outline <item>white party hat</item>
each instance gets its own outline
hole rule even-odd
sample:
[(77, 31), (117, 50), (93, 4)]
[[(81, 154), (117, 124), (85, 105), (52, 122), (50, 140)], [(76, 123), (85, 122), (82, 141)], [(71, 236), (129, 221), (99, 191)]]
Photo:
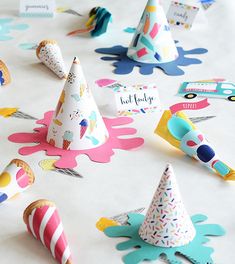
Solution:
[(145, 63), (166, 63), (175, 60), (178, 56), (178, 52), (171, 34), (170, 30), (165, 13), (161, 5), (158, 0), (148, 0), (147, 4), (143, 13), (140, 21), (128, 50), (127, 54), (129, 58), (133, 59), (133, 60)]
[(57, 75), (60, 79), (66, 78), (66, 71), (64, 62), (60, 48), (55, 40), (44, 40), (42, 41), (41, 41), (36, 50), (36, 52), (37, 56), (42, 63), (43, 63)]
[(148, 243), (156, 246), (165, 247), (176, 247), (185, 245), (189, 243), (194, 239), (196, 232), (191, 220), (183, 204), (176, 180), (173, 170), (172, 166), (168, 164), (163, 174), (158, 187), (155, 193), (149, 208), (145, 217), (144, 221), (139, 230), (139, 234), (142, 239)]
[(79, 60), (75, 57), (73, 62), (67, 79), (52, 118), (51, 123), (48, 129), (47, 139), (48, 143), (59, 148), (74, 150), (81, 150), (95, 148), (105, 143), (109, 134), (92, 95), (87, 85)]

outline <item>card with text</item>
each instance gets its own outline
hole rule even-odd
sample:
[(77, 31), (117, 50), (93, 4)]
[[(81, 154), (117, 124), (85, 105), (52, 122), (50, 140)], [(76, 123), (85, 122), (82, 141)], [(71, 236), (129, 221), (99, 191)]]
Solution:
[(172, 1), (167, 14), (167, 18), (170, 25), (174, 25), (185, 29), (190, 29), (197, 13), (198, 13), (199, 9), (198, 7), (188, 5), (178, 2)]
[(127, 116), (136, 114), (141, 113), (143, 114), (156, 111), (158, 109), (160, 109), (160, 101), (159, 99), (157, 87), (154, 85), (133, 85), (135, 86), (124, 87), (126, 86), (119, 87), (118, 91), (115, 92), (115, 97), (117, 112), (118, 115)]
[(55, 13), (56, 5), (55, 0), (20, 0), (20, 8), (19, 15), (23, 17), (53, 17)]

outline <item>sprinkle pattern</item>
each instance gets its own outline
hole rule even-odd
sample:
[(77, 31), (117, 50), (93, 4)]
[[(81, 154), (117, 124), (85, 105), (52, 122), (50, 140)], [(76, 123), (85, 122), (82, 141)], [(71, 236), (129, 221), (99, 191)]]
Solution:
[(147, 213), (144, 222), (140, 228), (139, 233), (140, 237), (145, 241), (153, 245), (165, 247), (171, 247), (182, 246), (187, 244), (192, 241), (195, 235), (195, 230), (191, 220), (183, 204), (176, 180), (171, 165), (167, 165), (160, 182)]

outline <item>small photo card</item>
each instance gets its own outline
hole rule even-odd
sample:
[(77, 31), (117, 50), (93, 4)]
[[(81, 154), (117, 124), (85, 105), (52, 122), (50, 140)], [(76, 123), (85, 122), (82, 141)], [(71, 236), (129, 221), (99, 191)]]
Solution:
[(20, 0), (20, 8), (19, 15), (22, 17), (53, 17), (55, 13), (56, 5), (55, 0)]
[(198, 13), (199, 9), (198, 7), (188, 5), (180, 3), (181, 2), (172, 1), (167, 14), (167, 18), (170, 25), (174, 25), (185, 29), (190, 29), (197, 13)]
[(121, 116), (128, 116), (141, 113), (144, 114), (153, 112), (161, 108), (160, 105), (160, 101), (157, 88), (154, 84), (150, 85), (135, 85), (127, 87), (123, 86), (119, 87), (119, 88), (115, 93), (115, 98), (116, 104), (117, 114)]

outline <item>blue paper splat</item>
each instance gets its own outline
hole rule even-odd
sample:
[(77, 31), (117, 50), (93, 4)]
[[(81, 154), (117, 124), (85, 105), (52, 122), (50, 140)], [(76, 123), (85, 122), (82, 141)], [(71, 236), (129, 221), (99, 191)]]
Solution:
[(168, 75), (175, 76), (184, 75), (184, 71), (178, 66), (187, 66), (195, 64), (201, 64), (202, 62), (201, 60), (194, 58), (190, 58), (186, 55), (194, 55), (203, 54), (208, 52), (208, 50), (203, 48), (198, 48), (190, 50), (185, 50), (181, 47), (177, 47), (178, 52), (179, 54), (178, 58), (174, 61), (166, 63), (157, 63), (155, 64), (138, 62), (131, 59), (127, 56), (127, 48), (120, 45), (117, 46), (115, 46), (108, 48), (100, 48), (95, 50), (95, 52), (108, 55), (101, 57), (102, 60), (109, 61), (116, 61), (112, 64), (115, 68), (114, 73), (119, 74), (128, 74), (132, 72), (135, 67), (139, 67), (139, 72), (144, 75), (148, 75), (153, 73), (153, 69), (156, 68), (162, 69), (164, 73)]

